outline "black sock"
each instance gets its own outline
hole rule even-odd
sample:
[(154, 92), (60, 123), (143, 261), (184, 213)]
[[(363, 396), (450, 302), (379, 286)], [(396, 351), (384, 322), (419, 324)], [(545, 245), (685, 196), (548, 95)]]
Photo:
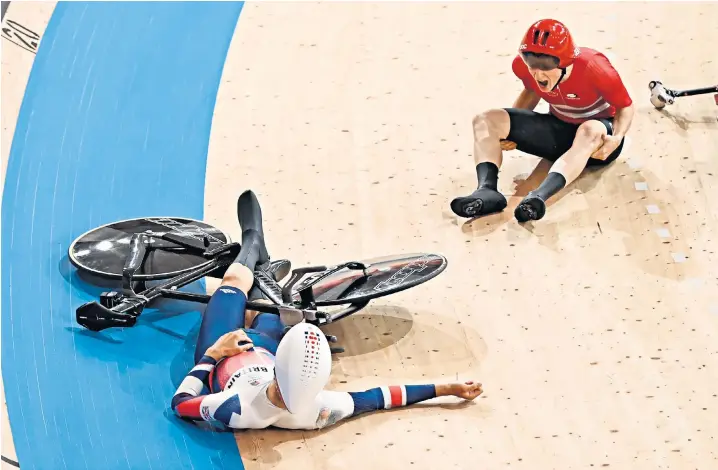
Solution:
[(478, 183), (478, 189), (485, 189), (483, 188), (497, 190), (498, 169), (497, 165), (491, 162), (482, 162), (477, 165), (476, 168)]
[(241, 249), (234, 262), (244, 265), (253, 272), (262, 254), (262, 250), (264, 242), (260, 234), (254, 229), (243, 230), (242, 237)]
[(247, 297), (249, 301), (264, 300), (268, 300), (268, 297), (263, 293), (255, 282), (249, 292)]
[(565, 187), (566, 183), (566, 179), (562, 174), (554, 172), (549, 172), (547, 176), (535, 192), (541, 199), (545, 201)]

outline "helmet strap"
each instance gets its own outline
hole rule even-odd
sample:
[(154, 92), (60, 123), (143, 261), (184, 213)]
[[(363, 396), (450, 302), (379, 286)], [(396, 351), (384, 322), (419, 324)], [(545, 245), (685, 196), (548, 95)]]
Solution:
[(554, 91), (558, 86), (565, 76), (566, 74), (567, 69), (565, 68), (561, 68), (562, 72), (561, 76), (554, 87), (553, 87), (551, 91)]

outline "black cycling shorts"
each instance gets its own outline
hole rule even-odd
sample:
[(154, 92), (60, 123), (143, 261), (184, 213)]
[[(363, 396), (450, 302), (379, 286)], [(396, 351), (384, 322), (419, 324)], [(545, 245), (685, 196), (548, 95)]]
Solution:
[[(510, 130), (507, 140), (517, 143), (517, 150), (552, 161), (556, 161), (572, 146), (579, 124), (568, 123), (550, 114), (545, 114), (525, 109), (511, 108), (505, 108), (510, 118)], [(587, 166), (607, 165), (617, 159), (623, 147), (625, 139), (622, 140), (618, 148), (605, 160), (589, 158)], [(602, 122), (606, 127), (609, 135), (613, 134), (613, 118), (599, 118), (595, 120)]]

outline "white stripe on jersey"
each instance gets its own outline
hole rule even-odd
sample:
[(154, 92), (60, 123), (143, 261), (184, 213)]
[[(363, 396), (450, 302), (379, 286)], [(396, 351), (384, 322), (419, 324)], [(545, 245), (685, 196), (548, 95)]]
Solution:
[(571, 110), (577, 111), (582, 110), (587, 110), (605, 101), (603, 97), (599, 97), (595, 102), (590, 105), (583, 107), (577, 107), (566, 104), (563, 105), (559, 104), (553, 104), (552, 106), (570, 111)]
[(406, 389), (404, 385), (400, 386), (386, 386), (380, 387), (380, 389), (384, 399), (384, 409), (390, 409), (396, 407), (402, 406), (406, 406), (407, 398)]
[(604, 102), (604, 104), (590, 111), (582, 113), (577, 113), (567, 112), (562, 109), (560, 109), (556, 106), (550, 105), (554, 112), (563, 116), (574, 119), (584, 119), (596, 115), (610, 107), (610, 103)]
[(188, 375), (184, 379), (176, 391), (175, 395), (182, 393), (188, 393), (193, 396), (197, 396), (202, 390), (204, 385), (202, 381), (194, 376)]

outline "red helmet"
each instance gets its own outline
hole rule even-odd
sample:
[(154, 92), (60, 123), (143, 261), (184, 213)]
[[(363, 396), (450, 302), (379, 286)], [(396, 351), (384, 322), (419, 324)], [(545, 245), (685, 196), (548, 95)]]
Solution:
[(567, 68), (579, 54), (578, 48), (575, 45), (571, 35), (566, 26), (557, 20), (549, 19), (544, 19), (536, 22), (528, 29), (520, 46), (519, 52), (529, 52), (545, 54), (559, 58), (559, 68)]

